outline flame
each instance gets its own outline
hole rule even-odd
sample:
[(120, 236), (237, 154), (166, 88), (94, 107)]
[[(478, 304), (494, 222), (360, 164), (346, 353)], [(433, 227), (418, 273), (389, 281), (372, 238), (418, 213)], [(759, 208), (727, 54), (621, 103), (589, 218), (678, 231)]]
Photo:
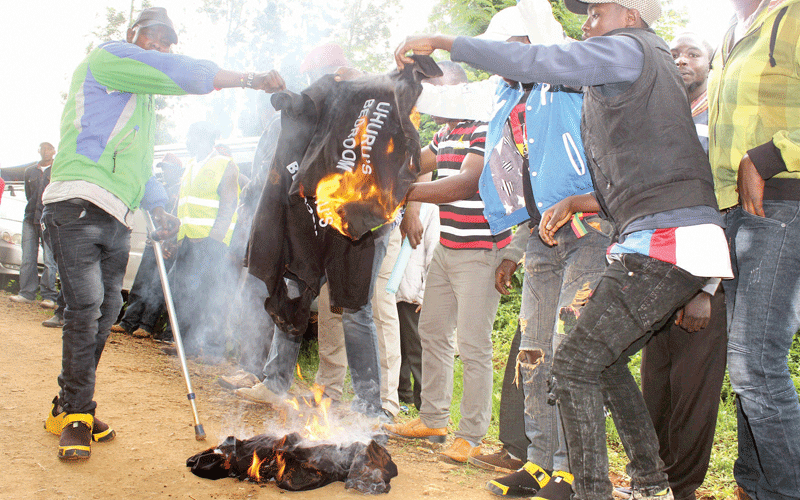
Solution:
[[(362, 149), (362, 143), (367, 139), (367, 120), (363, 119), (358, 128), (353, 139), (355, 145), (352, 150), (361, 152), (353, 164), (352, 171), (343, 170), (328, 175), (319, 181), (316, 188), (317, 212), (320, 219), (333, 227), (342, 234), (353, 238), (357, 236), (350, 233), (349, 228), (345, 219), (348, 215), (346, 205), (355, 203), (364, 207), (375, 213), (380, 214), (387, 223), (396, 218), (400, 210), (400, 204), (396, 204), (389, 192), (384, 192), (379, 186), (375, 177), (375, 165), (370, 162), (369, 158), (377, 155), (371, 154), (365, 154), (366, 146)], [(385, 154), (393, 154), (395, 146), (391, 137), (386, 146)]]
[(344, 218), (347, 214), (344, 205), (351, 203), (356, 203), (373, 207), (380, 212), (387, 222), (394, 220), (397, 216), (401, 207), (399, 203), (396, 207), (390, 193), (384, 193), (374, 182), (371, 175), (362, 174), (361, 168), (357, 165), (353, 172), (333, 173), (325, 177), (318, 183), (316, 192), (317, 200), (317, 209), (319, 217), (342, 234), (353, 237), (350, 233)]
[(419, 129), (421, 124), (421, 115), (416, 106), (412, 108), (412, 111), (409, 118), (416, 129)]
[(286, 466), (286, 462), (281, 452), (278, 452), (275, 459), (276, 463), (279, 467), (277, 472), (275, 476), (275, 480), (280, 482), (283, 477), (285, 470)]
[(254, 451), (251, 465), (247, 471), (248, 476), (252, 478), (257, 482), (261, 482), (260, 468), (266, 459), (259, 459), (256, 451)]
[(315, 383), (312, 387), (312, 391), (316, 405), (319, 405), (320, 403), (323, 399), (324, 390), (324, 386)]
[(299, 363), (297, 363), (296, 366), (297, 376), (298, 376), (300, 380), (304, 380)]
[(324, 396), (324, 386), (315, 384), (311, 387), (312, 395), (285, 400), (286, 408), (290, 413), (294, 409), (292, 420), (298, 424), (299, 432), (304, 438), (316, 441), (329, 439), (344, 431), (342, 428), (332, 424), (329, 417), (329, 410), (332, 403), (331, 399)]

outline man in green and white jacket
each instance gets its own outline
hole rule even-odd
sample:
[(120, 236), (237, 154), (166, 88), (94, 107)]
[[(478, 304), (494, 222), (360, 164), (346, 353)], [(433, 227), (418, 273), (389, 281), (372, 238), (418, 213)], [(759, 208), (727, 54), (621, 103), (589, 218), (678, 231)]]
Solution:
[(273, 92), (286, 87), (278, 72), (244, 74), (223, 70), (212, 62), (170, 53), (170, 47), (177, 42), (177, 34), (164, 8), (145, 8), (128, 31), (126, 41), (105, 42), (91, 52), (74, 73), (61, 123), (61, 139), (52, 170), (51, 183), (43, 194), (44, 209), (42, 223), (58, 264), (66, 307), (64, 315), (62, 371), (58, 378), (60, 389), (46, 421), (46, 429), (61, 436), (57, 455), (63, 459), (84, 459), (90, 457), (90, 442), (112, 440), (116, 432), (94, 417), (96, 404), (93, 400), (96, 369), (111, 327), (122, 307), (121, 288), (129, 252), (132, 214), (140, 205), (151, 211), (159, 229), (157, 238), (177, 233), (178, 220), (164, 212), (167, 195), (152, 175), (155, 122), (154, 95), (206, 94), (217, 88), (244, 87)]

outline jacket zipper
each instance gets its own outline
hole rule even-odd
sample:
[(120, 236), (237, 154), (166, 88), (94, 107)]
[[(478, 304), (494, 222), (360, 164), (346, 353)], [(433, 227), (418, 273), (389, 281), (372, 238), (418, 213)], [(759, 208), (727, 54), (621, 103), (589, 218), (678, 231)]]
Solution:
[[(138, 125), (132, 128), (126, 135), (121, 138), (116, 147), (112, 156), (112, 173), (115, 173), (116, 169), (116, 158), (118, 154), (123, 152), (130, 148), (134, 144), (136, 135), (139, 129)], [(120, 150), (119, 145), (129, 137), (133, 133), (134, 135), (130, 142), (121, 149)]]

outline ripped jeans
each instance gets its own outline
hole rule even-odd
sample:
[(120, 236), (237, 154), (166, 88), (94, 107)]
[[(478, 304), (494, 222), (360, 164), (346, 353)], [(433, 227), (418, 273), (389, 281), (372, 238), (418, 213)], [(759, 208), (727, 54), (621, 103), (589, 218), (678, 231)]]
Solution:
[(522, 381), (525, 397), (525, 431), (530, 443), (527, 452), (527, 460), (545, 469), (569, 471), (566, 444), (556, 406), (548, 404), (548, 386), (554, 352), (574, 325), (582, 307), (606, 267), (605, 252), (610, 243), (611, 225), (595, 215), (587, 217), (582, 221), (588, 233), (578, 238), (569, 223), (556, 232), (557, 246), (550, 247), (542, 243), (536, 228), (528, 240), (525, 256), (525, 270), (520, 318), (522, 335), (517, 363), (517, 382)]
[(618, 254), (603, 274), (587, 304), (582, 309), (576, 325), (557, 350), (553, 362), (553, 391), (556, 395), (567, 442), (571, 471), (575, 477), (573, 488), (577, 500), (606, 500), (612, 497), (612, 484), (609, 480), (604, 405), (609, 409), (629, 459), (627, 470), (632, 486), (644, 492), (652, 492), (669, 486), (663, 462), (659, 456), (659, 442), (641, 392), (628, 367), (629, 358), (643, 347), (655, 331), (666, 323), (677, 308), (681, 307), (699, 291), (708, 279), (694, 276), (676, 266), (639, 254)]

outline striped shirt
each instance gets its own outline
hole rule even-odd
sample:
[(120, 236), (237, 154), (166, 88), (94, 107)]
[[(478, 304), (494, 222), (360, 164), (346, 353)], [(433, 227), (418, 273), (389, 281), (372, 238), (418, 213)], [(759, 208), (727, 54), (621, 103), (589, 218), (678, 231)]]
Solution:
[[(483, 214), (484, 204), (477, 191), (474, 195), (468, 199), (440, 205), (440, 241), (443, 246), (455, 249), (483, 249), (504, 248), (511, 240), (511, 231), (507, 230), (493, 237), (488, 223)], [(437, 168), (437, 177), (442, 178), (458, 174), (464, 159), (469, 152), (484, 157), (487, 126), (485, 122), (471, 121), (462, 121), (452, 128), (445, 126), (435, 135), (429, 147), (436, 154)]]

